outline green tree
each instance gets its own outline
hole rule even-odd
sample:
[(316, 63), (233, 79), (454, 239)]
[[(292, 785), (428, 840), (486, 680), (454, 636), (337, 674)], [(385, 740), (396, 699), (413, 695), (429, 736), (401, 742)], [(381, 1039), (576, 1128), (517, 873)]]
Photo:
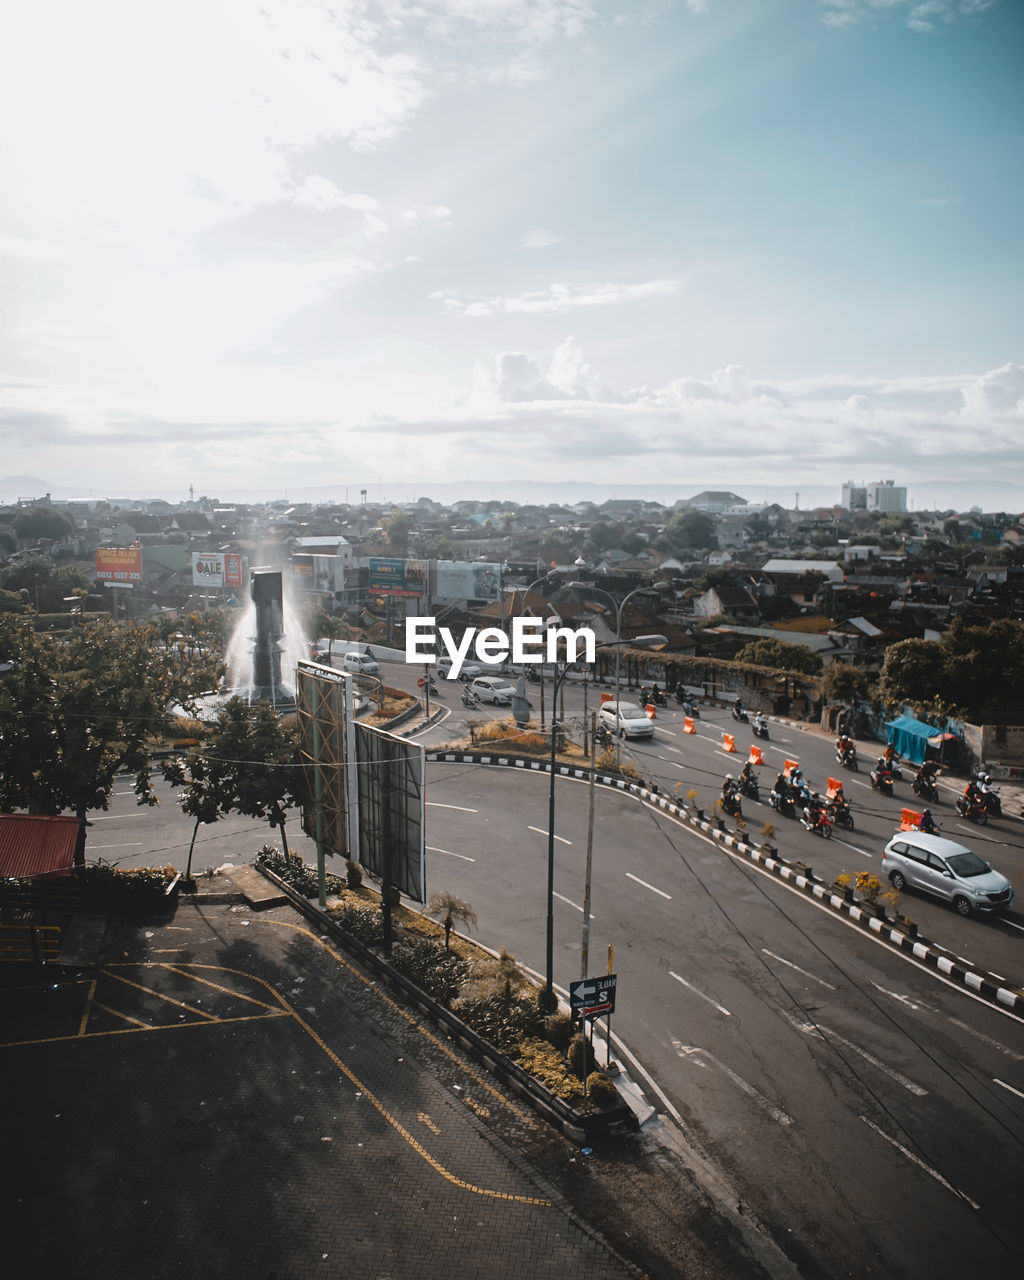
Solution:
[(74, 530), (74, 525), (70, 518), (48, 507), (31, 507), (16, 514), (11, 524), (21, 541), (35, 541), (41, 539), (51, 539), (57, 541), (67, 538)]
[(168, 706), (189, 696), (192, 686), (209, 688), (210, 673), (206, 665), (169, 661), (154, 642), (153, 629), (113, 624), (108, 618), (86, 622), (61, 639), (34, 631), (28, 618), (7, 614), (0, 616), (0, 667), (10, 664), (0, 677), (0, 811), (23, 809), (42, 814), (57, 814), (69, 809), (79, 818), (80, 828), (75, 863), (84, 866), (87, 813), (95, 809), (107, 809), (116, 776), (125, 771), (135, 774), (134, 790), (141, 804), (155, 804), (149, 767), (156, 736), (168, 726)]
[(892, 644), (887, 648), (878, 684), (879, 695), (884, 702), (905, 702), (922, 709), (952, 711), (951, 703), (942, 706), (939, 700), (945, 683), (946, 655), (942, 645), (936, 641), (913, 638)]
[(822, 669), (822, 659), (805, 647), (770, 638), (764, 638), (750, 642), (737, 652), (736, 657), (737, 661), (811, 675), (819, 674)]
[(460, 923), (469, 928), (476, 928), (478, 919), (472, 907), (464, 900), (446, 891), (431, 896), (426, 915), (441, 923), (445, 933), (445, 949), (449, 951), (451, 934), (456, 924)]
[(868, 678), (865, 672), (849, 664), (841, 662), (833, 662), (826, 668), (822, 681), (823, 696), (829, 701), (850, 705), (856, 699), (867, 699), (870, 686)]
[(195, 819), (189, 863), (199, 824), (215, 822), (220, 817), (233, 811), (264, 822), (279, 829), (284, 853), (287, 858), (286, 811), (303, 801), (302, 773), (294, 728), (282, 720), (267, 702), (250, 705), (238, 697), (231, 697), (221, 710), (209, 737), (200, 746), (183, 755), (173, 756), (160, 765), (164, 777), (173, 787), (182, 787), (182, 810)]
[(944, 685), (954, 706), (975, 720), (990, 723), (1021, 723), (1024, 719), (1024, 623), (1011, 619), (1000, 619), (990, 622), (973, 622), (958, 616), (943, 636), (941, 643), (944, 654)]
[(685, 510), (676, 513), (670, 519), (657, 543), (660, 549), (669, 550), (674, 553), (696, 550), (711, 549), (717, 547), (716, 522), (714, 517), (705, 512), (693, 510)]

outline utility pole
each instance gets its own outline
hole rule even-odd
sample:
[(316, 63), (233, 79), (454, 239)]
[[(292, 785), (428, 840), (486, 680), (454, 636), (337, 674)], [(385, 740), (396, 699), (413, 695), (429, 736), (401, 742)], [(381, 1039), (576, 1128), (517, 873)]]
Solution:
[(582, 939), (581, 948), (581, 980), (586, 980), (589, 962), (589, 947), (591, 912), (592, 861), (593, 847), (595, 800), (596, 746), (596, 712), (590, 712), (590, 776), (588, 790), (588, 817)]

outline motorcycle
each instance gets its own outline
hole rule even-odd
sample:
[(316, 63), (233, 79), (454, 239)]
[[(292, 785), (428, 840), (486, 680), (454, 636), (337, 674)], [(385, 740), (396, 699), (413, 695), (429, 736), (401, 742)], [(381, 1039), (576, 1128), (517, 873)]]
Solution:
[(815, 833), (826, 839), (831, 839), (832, 826), (824, 810), (807, 807), (803, 812), (800, 823), (809, 831)]
[(462, 705), (468, 708), (479, 708), (479, 703), (478, 697), (469, 689), (463, 689), (461, 697)]
[(650, 693), (649, 700), (653, 705), (663, 707), (666, 705), (666, 700), (662, 692), (658, 688), (653, 688)]
[(733, 718), (739, 722), (744, 723), (749, 723), (749, 718), (747, 713), (740, 702), (733, 705), (731, 712)]
[(734, 790), (729, 792), (723, 792), (721, 799), (721, 805), (723, 812), (734, 819), (738, 819), (742, 818), (742, 811), (740, 798), (738, 792)]
[(767, 717), (761, 715), (755, 717), (752, 723), (752, 730), (754, 735), (765, 740), (769, 740), (769, 730)]
[(879, 769), (877, 768), (872, 770), (869, 776), (872, 789), (891, 797), (893, 794), (893, 772), (889, 769)]
[(988, 821), (988, 811), (982, 800), (972, 799), (963, 794), (958, 796), (955, 803), (957, 811), (961, 817), (985, 826)]
[(859, 764), (855, 747), (851, 746), (843, 750), (837, 747), (834, 753), (834, 757), (837, 764), (850, 770), (856, 772), (859, 770)]
[(700, 719), (700, 712), (696, 704), (685, 699), (680, 699), (680, 704), (685, 716), (695, 719)]
[(1002, 816), (1002, 810), (1000, 797), (998, 792), (991, 785), (984, 784), (981, 788), (983, 802), (988, 815), (992, 817), (998, 817)]
[(760, 798), (759, 791), (759, 784), (756, 777), (740, 777), (740, 790), (742, 795), (754, 801), (759, 802)]
[(837, 826), (852, 832), (856, 826), (848, 803), (842, 798), (834, 798), (827, 807), (827, 814), (833, 826)]
[(604, 725), (600, 725), (595, 729), (594, 738), (597, 747), (603, 749), (607, 749), (612, 746), (613, 740), (610, 730)]
[(892, 756), (888, 763), (888, 767), (892, 775), (894, 781), (902, 781), (904, 776), (901, 768), (902, 760), (901, 756), (897, 753)]
[(936, 785), (930, 777), (922, 777), (918, 775), (913, 779), (912, 786), (913, 793), (929, 803), (938, 803), (939, 795)]
[(782, 816), (791, 818), (796, 816), (796, 811), (792, 800), (788, 794), (781, 793), (773, 787), (769, 795), (769, 801), (770, 807)]

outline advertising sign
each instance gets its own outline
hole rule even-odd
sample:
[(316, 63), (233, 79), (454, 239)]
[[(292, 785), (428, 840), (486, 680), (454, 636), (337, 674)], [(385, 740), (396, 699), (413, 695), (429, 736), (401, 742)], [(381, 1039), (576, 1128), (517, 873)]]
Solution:
[(211, 587), (242, 587), (241, 555), (235, 553), (212, 553), (192, 552), (193, 585)]
[(420, 596), (425, 594), (427, 589), (427, 562), (414, 560), (375, 558), (370, 557), (369, 562), (369, 590), (371, 594), (407, 596)]
[(102, 581), (114, 583), (142, 582), (142, 547), (128, 547), (126, 548), (98, 548), (95, 554), (95, 577)]
[(501, 581), (501, 565), (497, 563), (481, 563), (438, 561), (436, 569), (436, 595), (442, 598), (482, 600), (495, 603), (499, 598)]

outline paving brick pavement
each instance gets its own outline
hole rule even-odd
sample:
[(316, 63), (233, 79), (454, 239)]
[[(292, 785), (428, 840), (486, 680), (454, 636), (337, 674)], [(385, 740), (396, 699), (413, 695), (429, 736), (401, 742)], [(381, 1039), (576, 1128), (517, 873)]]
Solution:
[(597, 1238), (516, 1148), (516, 1137), (540, 1123), (514, 1100), (424, 1031), (346, 958), (331, 950), (290, 907), (258, 915), (238, 907), (181, 905), (170, 921), (121, 928), (99, 967), (48, 985), (5, 977), (0, 1052), (6, 1084), (4, 1273), (138, 1280), (144, 1277), (351, 1277), (554, 1276), (623, 1277), (640, 1274)]

